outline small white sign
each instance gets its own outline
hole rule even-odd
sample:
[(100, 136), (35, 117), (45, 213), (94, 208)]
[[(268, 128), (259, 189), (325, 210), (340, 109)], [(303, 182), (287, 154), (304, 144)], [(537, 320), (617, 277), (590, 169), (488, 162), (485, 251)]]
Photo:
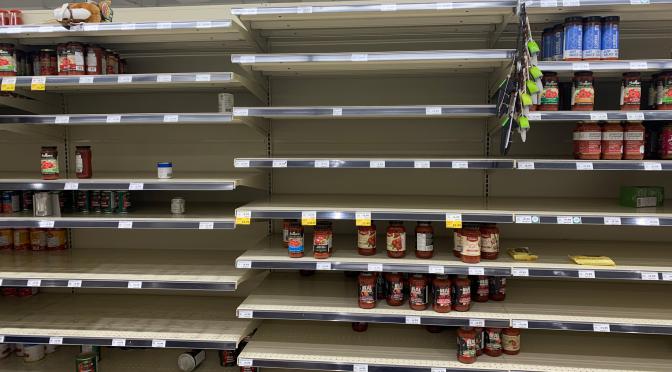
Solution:
[(364, 364), (354, 364), (353, 367), (353, 372), (368, 372), (368, 365)]
[(31, 86), (36, 84), (39, 85), (39, 84), (44, 85), (46, 84), (46, 76), (33, 76), (31, 80)]
[(241, 269), (251, 269), (252, 263), (251, 265), (251, 261), (244, 261), (240, 260), (242, 261), (236, 261), (236, 268)]
[(405, 319), (405, 324), (421, 325), (421, 318), (418, 316), (406, 316)]
[(655, 217), (642, 217), (644, 218), (639, 218), (637, 219), (637, 223), (638, 225), (649, 226), (659, 226), (660, 224), (659, 218)]
[(76, 182), (66, 182), (64, 185), (64, 190), (78, 190), (78, 188), (79, 184)]
[(422, 160), (417, 160), (415, 161), (414, 162), (414, 168), (419, 169), (430, 168), (431, 166), (431, 165), (430, 161)]
[(383, 270), (383, 264), (375, 263), (369, 263), (367, 266), (367, 271), (374, 272), (382, 272)]
[(121, 229), (132, 229), (133, 227), (133, 221), (119, 221), (118, 224), (118, 228)]
[[(663, 272), (662, 275), (662, 280), (667, 281), (672, 281), (672, 272)], [(1, 281), (0, 283), (1, 285)]]
[[(236, 210), (235, 213), (236, 218), (251, 218), (251, 210)], [(315, 213), (314, 211), (313, 213)]]
[(662, 169), (662, 164), (657, 162), (645, 162), (644, 165), (644, 169), (650, 171), (661, 171)]
[(330, 161), (328, 160), (315, 160), (314, 163), (314, 167), (317, 168), (329, 168), (330, 166)]
[(352, 54), (350, 60), (354, 62), (364, 62), (368, 61), (368, 54), (364, 54), (358, 53), (360, 54)]
[(531, 121), (537, 121), (542, 119), (541, 113), (537, 112), (531, 112), (527, 114), (527, 118)]
[[(212, 21), (200, 21), (196, 23), (196, 27), (200, 29), (201, 28), (212, 28), (213, 26)], [(255, 9), (256, 11), (256, 8)]]
[(172, 23), (170, 22), (161, 22), (156, 24), (156, 29), (171, 29), (172, 27)]
[(468, 270), (469, 275), (485, 275), (483, 267), (469, 267)]
[(380, 6), (380, 10), (383, 11), (397, 11), (397, 4), (381, 4)]
[(89, 75), (90, 76), (86, 76), (80, 76), (79, 79), (79, 84), (93, 84), (94, 80), (94, 77)]
[(511, 322), (511, 327), (514, 328), (520, 328), (527, 329), (529, 325), (528, 322), (528, 320), (522, 320), (512, 319)]
[(641, 121), (645, 120), (645, 117), (643, 112), (626, 112), (626, 116), (627, 120), (632, 121)]
[(56, 124), (68, 124), (69, 122), (70, 117), (68, 116), (64, 116), (60, 115), (55, 117), (54, 122)]
[(121, 115), (107, 115), (106, 120), (107, 123), (120, 123), (121, 121)]
[(593, 270), (578, 270), (578, 277), (584, 279), (595, 279), (595, 271)]
[(524, 224), (540, 223), (540, 220), (538, 216), (528, 215), (516, 215), (515, 218), (515, 223)]
[(210, 230), (214, 229), (214, 222), (206, 221), (202, 221), (200, 222), (199, 223), (199, 230)]
[(587, 62), (574, 62), (576, 63), (572, 63), (572, 70), (575, 71), (583, 71), (590, 70), (590, 64)]
[(273, 160), (272, 163), (272, 167), (275, 168), (286, 168), (288, 164), (287, 160), (281, 159), (279, 160)]
[(557, 224), (574, 224), (574, 217), (572, 216), (557, 216), (556, 220), (557, 222)]
[(43, 228), (54, 228), (55, 222), (56, 221), (50, 220), (42, 220), (38, 221), (38, 227)]
[(588, 170), (592, 171), (594, 169), (593, 167), (593, 163), (591, 162), (576, 162), (576, 169), (579, 170)]
[(171, 82), (172, 80), (172, 75), (168, 74), (159, 74), (158, 76), (157, 74), (156, 81), (159, 83), (164, 83)]
[(30, 287), (40, 287), (41, 285), (41, 279), (28, 279), (27, 282), (27, 286)]
[(0, 335), (0, 343), (4, 343), (5, 337), (4, 335)]
[(91, 23), (86, 23), (88, 24), (83, 24), (84, 30), (87, 31), (99, 31), (100, 27), (99, 28), (99, 24)]
[(125, 347), (126, 345), (126, 339), (122, 339), (117, 338), (113, 339), (112, 338), (111, 346), (116, 347)]
[(130, 289), (141, 289), (143, 284), (143, 282), (141, 281), (128, 281), (127, 288)]
[(246, 108), (234, 108), (233, 111), (233, 115), (236, 116), (248, 116), (249, 114), (249, 110)]
[(630, 70), (647, 70), (648, 68), (648, 62), (646, 61), (631, 61), (630, 63), (629, 61), (629, 66)]
[(253, 364), (253, 359), (239, 358), (237, 364), (241, 367), (251, 367)]
[(238, 310), (238, 318), (245, 319), (252, 319), (253, 317), (253, 311), (251, 310)]
[(485, 320), (483, 319), (469, 319), (469, 326), (474, 327), (484, 327), (485, 325)]
[(599, 121), (608, 120), (608, 114), (605, 112), (591, 112), (590, 115), (590, 119), (595, 121)]
[(166, 346), (166, 340), (152, 340), (152, 348), (165, 348)]
[(517, 164), (517, 169), (526, 170), (534, 170), (535, 168), (535, 163), (530, 161), (519, 161)]
[(343, 109), (341, 108), (333, 108), (332, 111), (332, 116), (342, 116), (343, 112)]
[(562, 0), (563, 7), (576, 7), (580, 6), (580, 0)]
[(431, 370), (431, 372), (447, 372), (447, 369), (445, 368), (440, 368), (432, 367)]
[(164, 115), (163, 122), (167, 123), (171, 122), (170, 123), (178, 122), (179, 120), (179, 115), (175, 115), (172, 114), (168, 115)]
[(452, 168), (455, 169), (468, 169), (469, 165), (468, 161), (452, 161)]
[(386, 166), (386, 162), (383, 160), (371, 160), (369, 166), (371, 168), (385, 168)]
[(557, 7), (558, 5), (558, 4), (557, 0), (540, 0), (540, 7)]
[(430, 107), (426, 107), (425, 112), (426, 115), (441, 115), (442, 113), (442, 109), (441, 107), (431, 106)]
[(371, 220), (371, 212), (369, 211), (356, 211), (355, 214), (355, 219), (358, 220)]
[(604, 224), (607, 225), (621, 225), (621, 217), (604, 217)]
[(515, 277), (528, 277), (529, 275), (529, 269), (527, 268), (512, 268), (511, 271), (511, 275)]
[(136, 25), (133, 23), (126, 23), (121, 25), (121, 30), (134, 30), (136, 29)]
[(298, 7), (297, 8), (297, 14), (308, 14), (313, 13), (313, 7), (311, 6), (300, 6)]
[(199, 74), (195, 75), (195, 81), (198, 82), (207, 82), (211, 81), (211, 75), (209, 74)]
[(119, 75), (117, 79), (117, 82), (121, 84), (122, 83), (131, 83), (133, 79), (133, 76), (131, 75)]
[(62, 345), (63, 343), (63, 337), (50, 337), (49, 340), (49, 344), (52, 345)]
[(249, 168), (250, 166), (250, 160), (236, 159), (234, 161), (234, 167), (239, 168)]
[(319, 270), (330, 271), (332, 268), (332, 266), (330, 262), (317, 262), (316, 265), (315, 269), (319, 271)]
[(444, 274), (445, 272), (445, 268), (444, 266), (434, 265), (429, 265), (428, 268), (428, 272), (431, 274)]
[(594, 323), (593, 326), (593, 331), (596, 332), (610, 332), (610, 324), (598, 323)]
[(641, 272), (641, 279), (647, 281), (655, 281), (659, 280), (659, 277), (658, 272)]
[(68, 280), (67, 286), (70, 288), (81, 288), (82, 284), (82, 280)]
[(134, 191), (143, 190), (144, 188), (144, 183), (140, 182), (130, 182), (129, 185), (128, 190)]

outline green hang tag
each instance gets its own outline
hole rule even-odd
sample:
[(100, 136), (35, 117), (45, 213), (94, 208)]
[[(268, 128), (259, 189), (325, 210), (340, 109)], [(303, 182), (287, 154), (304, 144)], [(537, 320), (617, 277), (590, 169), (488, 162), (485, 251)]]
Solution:
[(505, 116), (501, 122), (501, 126), (503, 127), (507, 125), (507, 124), (510, 119), (508, 115), (506, 116)]
[(543, 73), (539, 67), (535, 66), (531, 66), (529, 69), (529, 72), (531, 76), (535, 79), (538, 79), (542, 77), (543, 75)]
[(532, 98), (529, 94), (525, 93), (522, 93), (520, 96), (523, 106), (531, 106), (533, 103)]
[(539, 92), (539, 89), (535, 82), (531, 80), (527, 80), (526, 83), (527, 91), (531, 94), (535, 94)]
[(531, 128), (530, 127), (530, 126), (528, 118), (524, 116), (520, 116), (518, 119), (519, 127), (525, 129)]
[(535, 40), (530, 40), (529, 42), (528, 40), (527, 46), (530, 53), (531, 54), (536, 54), (540, 52), (540, 49), (538, 45)]

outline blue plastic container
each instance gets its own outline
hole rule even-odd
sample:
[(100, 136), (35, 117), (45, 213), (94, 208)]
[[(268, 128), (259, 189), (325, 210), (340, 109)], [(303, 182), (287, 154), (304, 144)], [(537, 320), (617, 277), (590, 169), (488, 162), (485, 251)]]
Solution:
[(563, 60), (581, 60), (583, 56), (583, 19), (580, 17), (569, 17), (565, 19), (564, 29)]
[(597, 16), (585, 17), (583, 23), (583, 43), (582, 48), (583, 50), (582, 55), (584, 60), (599, 60), (601, 57), (601, 30), (602, 26), (601, 17)]

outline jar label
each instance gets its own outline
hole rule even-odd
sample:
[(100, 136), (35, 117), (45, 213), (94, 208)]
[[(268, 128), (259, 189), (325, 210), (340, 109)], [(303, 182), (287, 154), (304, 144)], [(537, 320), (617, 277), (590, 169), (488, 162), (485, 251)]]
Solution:
[(583, 59), (591, 58), (595, 58), (599, 59), (601, 55), (601, 24), (597, 23), (590, 23), (586, 24), (583, 28), (583, 41), (582, 45), (583, 51)]
[(582, 57), (583, 30), (581, 24), (566, 24), (564, 28), (564, 36), (563, 59), (581, 59)]
[(376, 234), (375, 230), (370, 230), (358, 229), (357, 244), (358, 249), (376, 249)]
[(426, 305), (428, 296), (428, 285), (422, 286), (418, 286), (410, 285), (409, 303), (413, 305)]
[(546, 81), (543, 87), (540, 102), (543, 105), (555, 105), (559, 104), (559, 92), (558, 83), (555, 81)]
[(619, 28), (618, 24), (612, 23), (605, 23), (602, 27), (601, 34), (601, 58), (606, 59), (617, 59), (619, 55)]
[(454, 299), (453, 303), (465, 306), (469, 306), (471, 302), (471, 290), (470, 286), (463, 286), (455, 285), (453, 293)]
[(516, 351), (520, 350), (520, 335), (508, 335), (504, 332), (502, 335), (502, 346), (504, 350), (509, 351)]
[(659, 100), (661, 104), (672, 104), (672, 79), (668, 79), (662, 87), (662, 91)]
[(360, 303), (369, 304), (375, 303), (376, 299), (375, 291), (374, 289), (374, 285), (370, 284), (360, 284), (359, 287), (359, 301)]
[(476, 358), (476, 340), (473, 338), (464, 338), (458, 336), (458, 348), (457, 352), (459, 357)]
[(76, 164), (76, 173), (82, 173), (83, 171), (84, 165), (83, 167), (83, 162), (81, 154), (76, 154), (76, 160), (75, 158)]
[(624, 137), (626, 141), (643, 141), (644, 139), (644, 132), (642, 131), (627, 131), (624, 133)]
[(558, 30), (558, 31), (553, 33), (553, 44), (552, 42), (553, 47), (552, 56), (551, 55), (552, 60), (558, 61), (563, 59), (564, 33), (562, 30)]
[(594, 105), (594, 90), (593, 86), (591, 82), (584, 81), (582, 82), (577, 82), (574, 87), (573, 92), (572, 100), (574, 105)]
[(480, 235), (474, 237), (462, 236), (462, 255), (469, 256), (480, 256), (481, 252), (480, 241)]
[(499, 238), (498, 234), (490, 233), (492, 234), (482, 234), (481, 239), (481, 251), (489, 253), (495, 253), (499, 252)]
[(288, 249), (290, 253), (303, 253), (304, 251), (304, 239), (302, 234), (298, 234), (292, 233), (290, 231), (288, 238)]
[(434, 303), (439, 306), (443, 307), (447, 307), (451, 306), (452, 302), (451, 295), (451, 288), (448, 286), (444, 287), (434, 287)]
[(0, 50), (0, 72), (17, 72), (16, 65), (16, 60), (14, 55), (9, 53), (7, 50)]
[(621, 100), (621, 104), (636, 105), (640, 105), (641, 101), (641, 81), (629, 81), (626, 85), (622, 87)]
[(502, 336), (500, 332), (492, 329), (487, 329), (484, 336), (485, 340), (485, 348), (491, 350), (496, 351), (502, 349)]
[(330, 231), (317, 231), (314, 233), (313, 244), (313, 249), (314, 253), (330, 253), (331, 249), (331, 245), (332, 235)]
[(433, 251), (433, 234), (431, 233), (416, 233), (416, 249), (419, 251)]
[(454, 240), (454, 244), (453, 251), (456, 252), (461, 252), (463, 247), (462, 241), (462, 237), (458, 230), (455, 230), (453, 236)]
[(402, 302), (404, 299), (404, 287), (403, 282), (388, 282), (387, 285), (387, 299), (394, 301)]
[(614, 132), (604, 131), (606, 132), (602, 132), (602, 140), (607, 141), (622, 141), (624, 137), (624, 133), (622, 132)]
[(41, 173), (44, 174), (58, 174), (59, 172), (59, 167), (58, 160), (52, 157), (48, 158), (45, 158), (41, 159)]
[(578, 141), (600, 141), (602, 138), (602, 132), (598, 131), (575, 131), (573, 134), (573, 140)]
[(387, 232), (386, 247), (388, 251), (401, 252), (406, 250), (406, 232), (397, 233), (399, 232)]

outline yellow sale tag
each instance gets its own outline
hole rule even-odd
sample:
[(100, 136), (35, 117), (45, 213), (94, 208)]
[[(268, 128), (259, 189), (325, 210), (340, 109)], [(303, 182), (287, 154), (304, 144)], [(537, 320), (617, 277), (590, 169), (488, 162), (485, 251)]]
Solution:
[(250, 225), (251, 223), (251, 211), (238, 211), (237, 209), (235, 219), (235, 224), (238, 225)]
[(31, 90), (34, 91), (45, 91), (46, 85), (46, 77), (33, 77), (31, 81)]
[(369, 212), (357, 212), (355, 213), (356, 221), (356, 226), (367, 226), (365, 227), (371, 226), (371, 213)]
[(316, 212), (314, 211), (303, 211), (302, 214), (301, 220), (301, 224), (305, 226), (315, 226), (316, 224)]
[(16, 81), (16, 77), (4, 77), (2, 80), (2, 85), (1, 83), (0, 90), (3, 91), (15, 91)]
[(461, 214), (446, 214), (446, 228), (448, 228), (457, 229), (462, 228), (462, 218)]

